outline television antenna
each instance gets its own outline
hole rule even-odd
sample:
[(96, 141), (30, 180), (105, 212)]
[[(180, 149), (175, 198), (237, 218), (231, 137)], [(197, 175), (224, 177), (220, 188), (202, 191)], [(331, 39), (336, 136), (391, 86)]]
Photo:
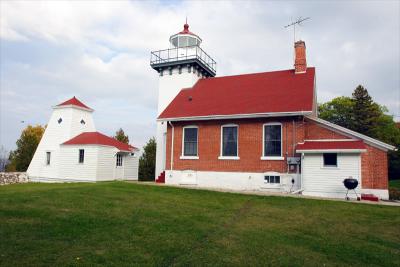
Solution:
[(296, 32), (296, 25), (301, 26), (302, 26), (302, 22), (303, 22), (307, 20), (311, 18), (310, 17), (306, 17), (306, 18), (299, 17), (297, 20), (293, 21), (289, 24), (285, 26), (284, 27), (284, 28), (288, 28), (293, 26), (293, 33), (294, 43), (296, 40), (296, 34), (295, 36)]

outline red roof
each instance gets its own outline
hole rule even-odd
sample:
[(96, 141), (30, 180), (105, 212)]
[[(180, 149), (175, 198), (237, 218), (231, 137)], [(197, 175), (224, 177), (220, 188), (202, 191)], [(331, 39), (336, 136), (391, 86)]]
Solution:
[(326, 141), (320, 140), (322, 141), (306, 141), (302, 144), (298, 144), (296, 147), (296, 150), (353, 150), (366, 149), (365, 144), (361, 141)]
[(161, 114), (160, 119), (172, 118), (225, 115), (264, 113), (291, 112), (312, 111), (314, 98), (314, 84), (315, 68), (307, 68), (306, 73), (300, 74), (295, 74), (293, 69), (289, 70), (249, 74), (201, 79), (191, 88), (181, 90), (180, 92)]
[(74, 97), (62, 103), (57, 105), (58, 106), (64, 106), (71, 105), (80, 107), (88, 109), (92, 109), (90, 108), (84, 104), (74, 96)]
[(189, 31), (189, 26), (186, 22), (184, 25), (184, 27), (183, 31), (182, 31), (177, 34), (188, 34), (192, 35), (197, 36), (197, 35)]
[(63, 143), (63, 145), (94, 145), (92, 144), (101, 145), (112, 146), (118, 148), (119, 150), (126, 151), (131, 151), (136, 148), (128, 144), (126, 144), (115, 139), (111, 137), (105, 135), (99, 132), (84, 132), (69, 140)]

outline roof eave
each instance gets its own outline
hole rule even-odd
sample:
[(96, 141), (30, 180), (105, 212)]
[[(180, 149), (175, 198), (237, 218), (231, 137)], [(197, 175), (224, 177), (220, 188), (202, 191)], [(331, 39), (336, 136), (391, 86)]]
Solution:
[(212, 120), (235, 119), (258, 118), (269, 117), (273, 117), (296, 116), (304, 116), (312, 114), (312, 111), (297, 111), (295, 112), (282, 112), (260, 113), (241, 114), (221, 115), (214, 115), (200, 116), (182, 117), (162, 118), (158, 118), (157, 121), (185, 121)]
[(368, 151), (365, 149), (296, 149), (296, 153), (362, 153)]
[(346, 135), (348, 135), (359, 138), (363, 140), (368, 144), (375, 147), (382, 149), (386, 151), (390, 150), (392, 151), (396, 151), (396, 147), (383, 142), (378, 140), (359, 133), (343, 127), (332, 123), (322, 119), (314, 117), (306, 116), (306, 118), (321, 124), (331, 129), (337, 130), (338, 131)]
[(69, 104), (67, 105), (58, 105), (51, 107), (54, 109), (70, 108), (74, 108), (79, 109), (86, 111), (93, 112), (94, 110), (94, 109), (82, 107), (75, 105)]

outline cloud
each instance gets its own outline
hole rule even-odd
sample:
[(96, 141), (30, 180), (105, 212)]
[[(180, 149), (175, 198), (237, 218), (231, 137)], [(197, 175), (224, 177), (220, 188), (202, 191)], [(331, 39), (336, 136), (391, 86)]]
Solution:
[(388, 106), (390, 113), (400, 116), (399, 40), (400, 5), (397, 1), (361, 2), (317, 2), (313, 1), (289, 2), (236, 2), (220, 1), (210, 2), (190, 1), (186, 2), (78, 1), (1, 1), (0, 6), (0, 88), (0, 143), (11, 149), (23, 126), (20, 121), (45, 124), (50, 116), (52, 106), (74, 95), (96, 110), (94, 114), (98, 130), (112, 135), (120, 126), (127, 132), (134, 146), (142, 146), (155, 132), (155, 122), (157, 102), (158, 74), (149, 67), (149, 51), (168, 48), (169, 36), (181, 30), (186, 15), (189, 20), (190, 30), (200, 35), (203, 40), (202, 46), (217, 62), (217, 72), (219, 76), (254, 72), (288, 69), (293, 67), (293, 31), (282, 27), (301, 15), (312, 17), (297, 32), (297, 37), (306, 40), (308, 64), (317, 67), (318, 101), (322, 102), (341, 95), (350, 95), (358, 84), (365, 85), (375, 100)]

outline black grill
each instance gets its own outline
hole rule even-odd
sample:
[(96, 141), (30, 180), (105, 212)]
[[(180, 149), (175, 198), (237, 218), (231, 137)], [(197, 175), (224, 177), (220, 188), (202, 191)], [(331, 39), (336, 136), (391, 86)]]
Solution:
[(347, 190), (346, 195), (346, 200), (349, 200), (348, 194), (349, 190), (354, 190), (355, 193), (357, 197), (357, 200), (359, 200), (359, 198), (355, 190), (356, 187), (357, 189), (358, 184), (358, 180), (351, 177), (350, 177), (343, 180), (343, 183)]

